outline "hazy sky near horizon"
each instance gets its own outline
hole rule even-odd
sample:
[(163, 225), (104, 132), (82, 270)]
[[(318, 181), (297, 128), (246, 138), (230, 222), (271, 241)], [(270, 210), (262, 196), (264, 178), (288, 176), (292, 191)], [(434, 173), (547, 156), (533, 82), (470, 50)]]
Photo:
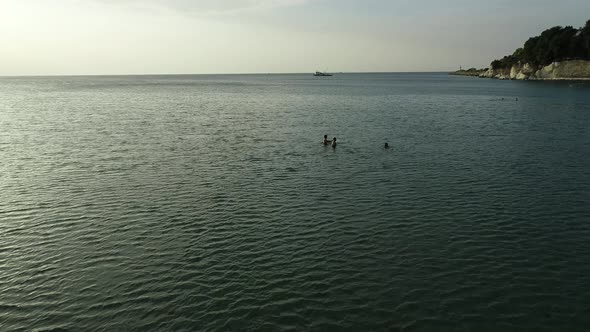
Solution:
[(0, 0), (0, 42), (1, 48), (0, 75), (154, 74), (311, 72), (316, 70), (341, 71), (442, 71), (471, 66), (485, 67), (494, 59), (510, 53), (527, 39), (552, 26), (561, 25), (582, 26), (590, 17), (590, 0), (445, 0), (149, 0)]

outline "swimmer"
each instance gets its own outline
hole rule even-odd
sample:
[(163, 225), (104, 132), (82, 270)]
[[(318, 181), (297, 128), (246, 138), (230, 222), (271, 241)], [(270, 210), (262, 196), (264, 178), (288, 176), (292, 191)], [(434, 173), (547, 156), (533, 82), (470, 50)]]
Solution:
[(333, 137), (332, 144), (331, 144), (333, 148), (335, 148), (337, 143), (336, 142), (336, 137)]
[(388, 143), (385, 143), (384, 146), (385, 149), (388, 149), (389, 147)]
[(323, 146), (324, 145), (329, 145), (327, 144), (331, 141), (328, 141), (327, 136), (328, 135), (324, 135), (324, 137), (322, 141)]

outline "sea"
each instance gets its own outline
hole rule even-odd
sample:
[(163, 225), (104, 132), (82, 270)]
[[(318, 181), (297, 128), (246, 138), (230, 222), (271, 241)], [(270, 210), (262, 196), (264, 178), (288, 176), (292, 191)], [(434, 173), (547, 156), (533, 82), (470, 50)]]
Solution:
[[(452, 76), (442, 73), (408, 73), (336, 74), (331, 77), (314, 77), (308, 74), (33, 77), (0, 77), (0, 331), (588, 331), (590, 327), (590, 84), (582, 82), (503, 81)], [(337, 138), (337, 147), (320, 144), (324, 135)]]

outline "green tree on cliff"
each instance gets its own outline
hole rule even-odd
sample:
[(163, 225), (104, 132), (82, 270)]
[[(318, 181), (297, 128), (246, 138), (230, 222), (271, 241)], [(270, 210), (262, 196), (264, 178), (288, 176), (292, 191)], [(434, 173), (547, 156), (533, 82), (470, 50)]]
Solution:
[(581, 32), (582, 44), (585, 51), (586, 57), (590, 58), (590, 20), (588, 20), (585, 25), (581, 30)]
[(555, 61), (571, 59), (586, 59), (590, 60), (590, 20), (588, 20), (585, 26), (577, 30), (571, 26), (562, 27), (558, 26), (545, 30), (538, 36), (530, 38), (526, 41), (523, 47), (516, 50), (513, 54), (492, 62), (492, 68), (496, 69), (501, 68), (508, 68), (517, 63), (529, 63), (533, 65), (547, 65)]
[(536, 53), (537, 45), (540, 39), (540, 35), (535, 37), (529, 38), (525, 43), (523, 49), (521, 61), (528, 63), (534, 63), (537, 61), (536, 58)]

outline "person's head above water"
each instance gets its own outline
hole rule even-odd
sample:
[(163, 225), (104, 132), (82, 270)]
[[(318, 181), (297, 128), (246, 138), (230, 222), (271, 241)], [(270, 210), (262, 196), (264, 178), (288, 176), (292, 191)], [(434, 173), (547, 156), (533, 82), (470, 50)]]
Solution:
[(327, 135), (328, 134), (324, 135), (324, 139), (327, 139)]
[(333, 142), (337, 141), (336, 140), (336, 137), (333, 137)]
[(389, 148), (389, 147), (388, 143), (385, 143), (384, 146), (384, 148)]

